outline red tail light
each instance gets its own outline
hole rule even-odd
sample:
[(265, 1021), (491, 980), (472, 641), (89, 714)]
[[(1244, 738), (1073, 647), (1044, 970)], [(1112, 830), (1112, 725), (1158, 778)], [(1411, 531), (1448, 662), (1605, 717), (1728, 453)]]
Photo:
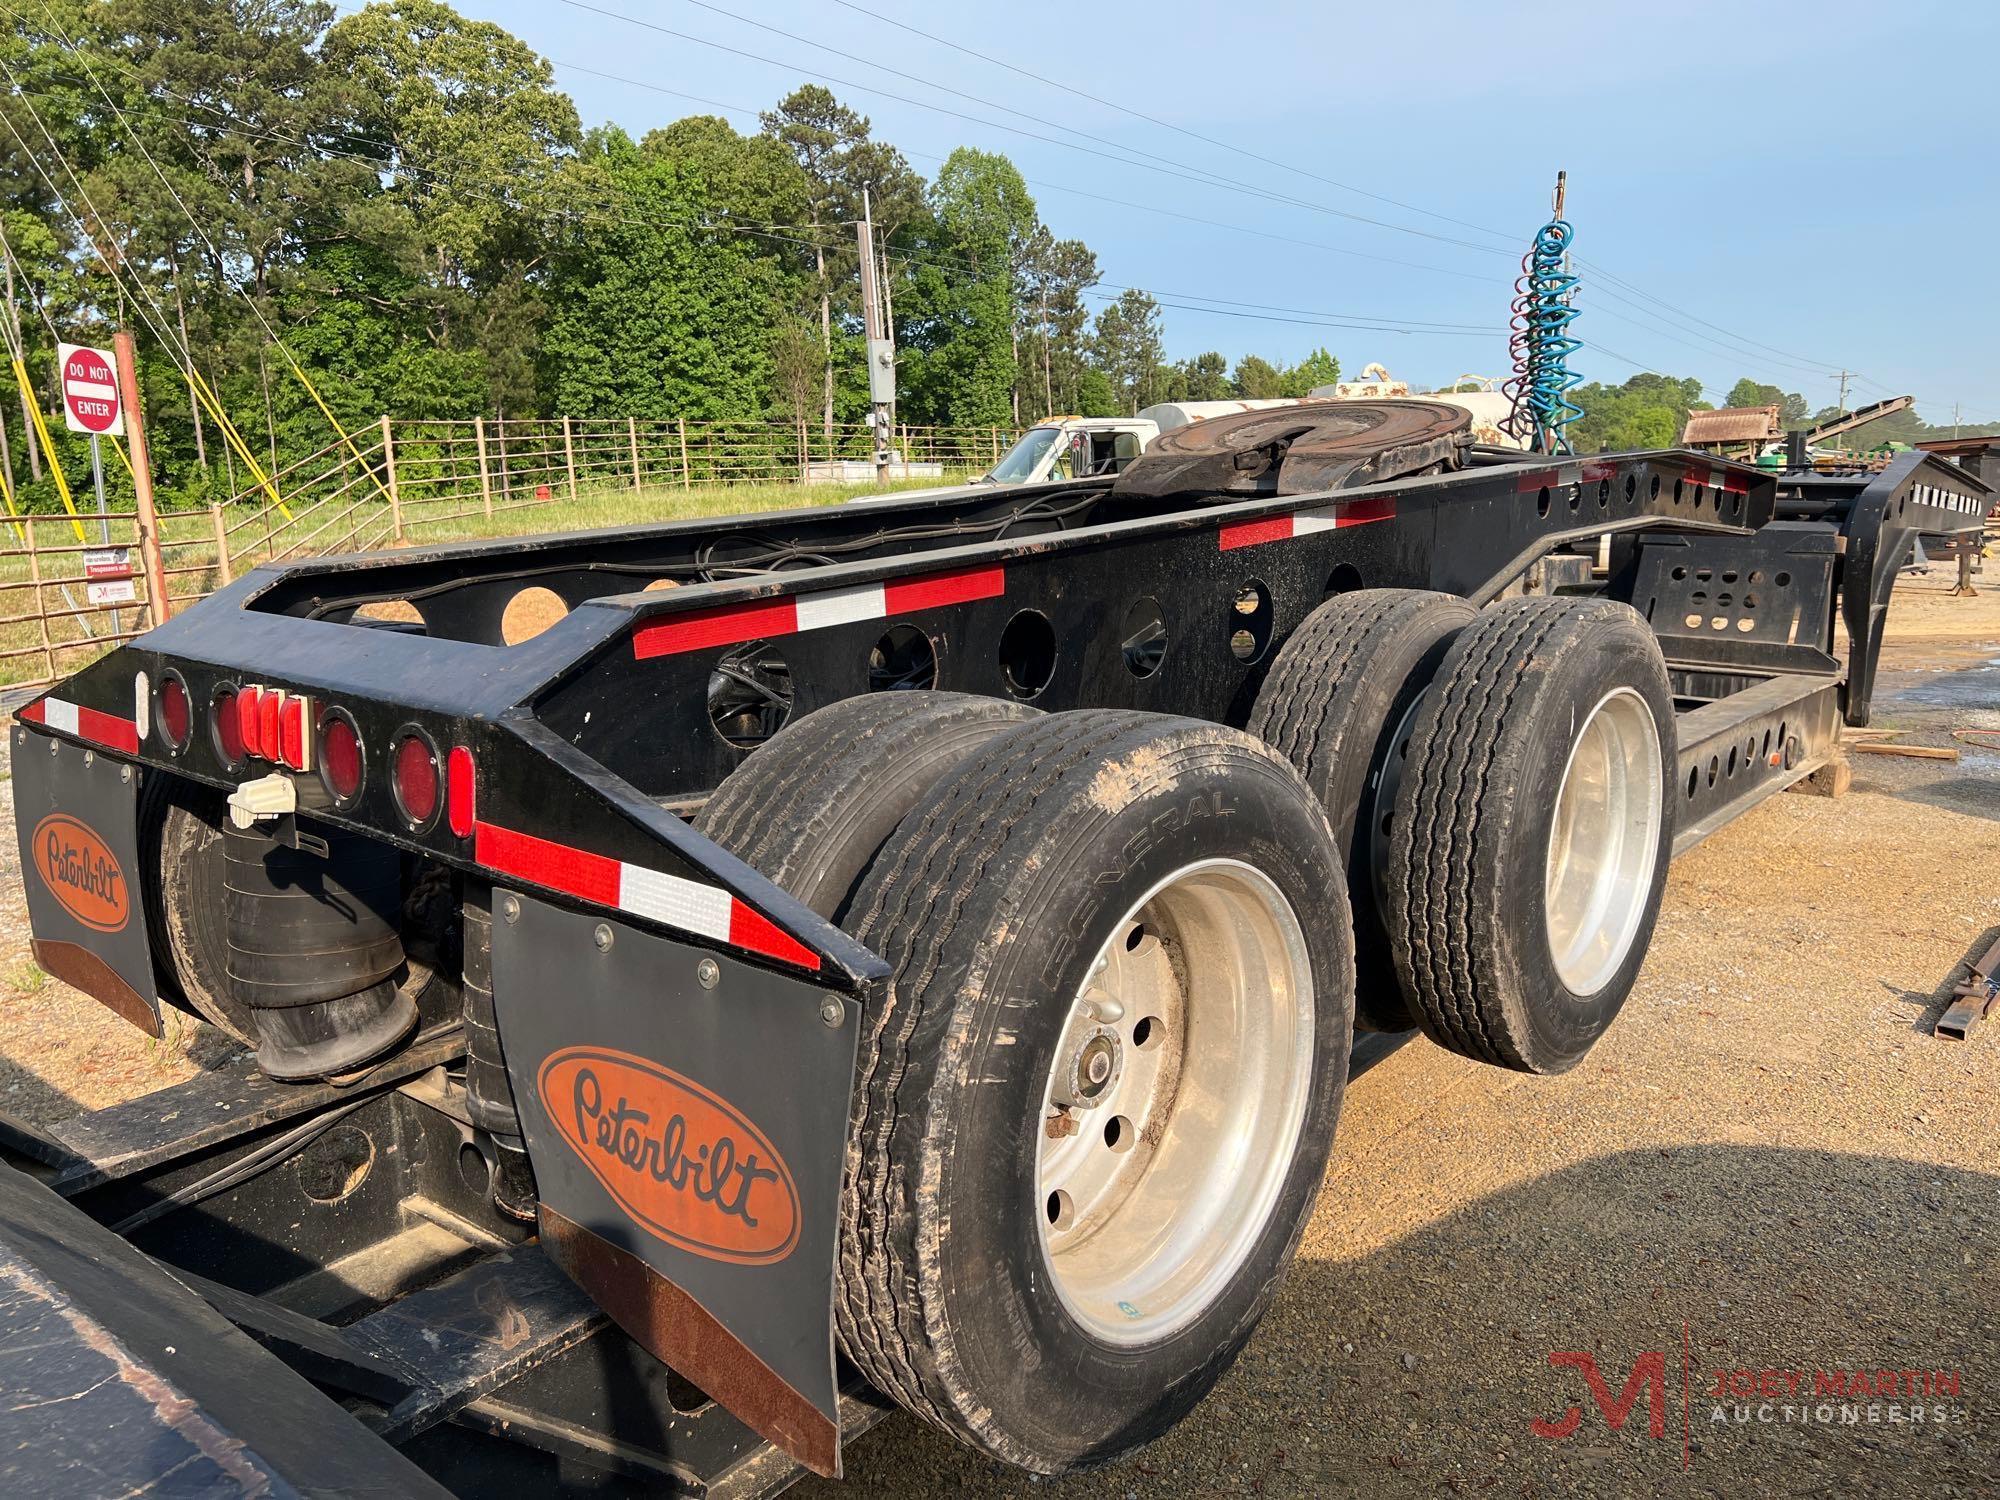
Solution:
[(447, 800), (447, 818), (451, 832), (462, 839), (473, 835), (475, 820), (475, 767), (471, 751), (466, 746), (454, 746), (448, 755)]
[(420, 827), (431, 822), (437, 812), (440, 799), (440, 769), (436, 752), (423, 736), (413, 733), (405, 736), (397, 745), (393, 761), (393, 783), (397, 799), (405, 816), (412, 824)]
[(260, 689), (259, 710), (258, 753), (267, 760), (281, 760), (280, 718), (286, 694), (281, 689)]
[(320, 730), (320, 773), (327, 788), (339, 804), (351, 802), (360, 792), (365, 773), (365, 763), (363, 749), (357, 730), (344, 711), (336, 709), (329, 713)]
[(226, 687), (218, 690), (212, 700), (211, 711), (214, 745), (221, 759), (232, 770), (242, 761), (246, 748), (242, 736), (238, 702), (239, 694), (235, 689)]
[(277, 757), (293, 769), (304, 772), (311, 769), (311, 699), (304, 697), (288, 697), (283, 702), (279, 716)]
[(234, 701), (238, 711), (239, 733), (244, 750), (248, 755), (259, 756), (263, 755), (261, 709), (264, 690), (256, 686), (247, 686), (238, 692)]
[(157, 721), (162, 736), (171, 749), (179, 751), (187, 745), (192, 729), (192, 708), (185, 685), (177, 675), (170, 673), (162, 678), (159, 691)]

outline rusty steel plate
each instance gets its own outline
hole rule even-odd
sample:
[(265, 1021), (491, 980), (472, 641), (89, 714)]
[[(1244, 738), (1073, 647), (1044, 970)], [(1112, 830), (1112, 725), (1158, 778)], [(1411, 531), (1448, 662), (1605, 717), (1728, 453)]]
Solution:
[(1438, 402), (1387, 399), (1319, 402), (1221, 416), (1162, 433), (1116, 480), (1114, 495), (1130, 498), (1186, 497), (1207, 494), (1234, 499), (1255, 495), (1311, 494), (1461, 467), (1472, 440), (1470, 412)]

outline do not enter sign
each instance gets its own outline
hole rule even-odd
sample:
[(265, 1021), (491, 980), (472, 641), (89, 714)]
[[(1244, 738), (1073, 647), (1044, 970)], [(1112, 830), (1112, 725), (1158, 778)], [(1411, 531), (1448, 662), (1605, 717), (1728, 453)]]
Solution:
[(123, 424), (114, 354), (110, 351), (86, 346), (63, 344), (58, 346), (66, 423), (70, 430), (91, 434), (122, 435)]

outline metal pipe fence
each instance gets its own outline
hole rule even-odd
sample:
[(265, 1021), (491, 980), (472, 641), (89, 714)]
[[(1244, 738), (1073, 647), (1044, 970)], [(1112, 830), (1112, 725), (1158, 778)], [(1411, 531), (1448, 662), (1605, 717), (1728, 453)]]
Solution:
[[(262, 563), (449, 538), (535, 529), (539, 508), (558, 526), (561, 507), (610, 500), (659, 504), (658, 519), (670, 519), (690, 491), (735, 485), (800, 485), (804, 501), (817, 483), (874, 481), (875, 434), (869, 426), (635, 418), (525, 418), (401, 420), (386, 418), (286, 464), (206, 510), (163, 513), (158, 537), (142, 536), (135, 513), (85, 514), (81, 543), (67, 514), (36, 514), (0, 519), (0, 688), (47, 685)], [(897, 427), (890, 445), (892, 480), (965, 477), (996, 464), (1016, 436), (1008, 427)], [(168, 598), (150, 599), (145, 571), (157, 549)]]

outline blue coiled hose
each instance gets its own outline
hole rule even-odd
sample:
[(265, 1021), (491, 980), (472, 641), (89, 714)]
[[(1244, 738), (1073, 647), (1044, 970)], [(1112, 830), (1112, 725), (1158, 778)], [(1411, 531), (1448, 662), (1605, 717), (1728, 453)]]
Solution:
[(1513, 405), (1506, 429), (1536, 452), (1567, 455), (1573, 451), (1566, 434), (1566, 427), (1584, 414), (1566, 395), (1583, 377), (1567, 368), (1567, 357), (1583, 347), (1568, 331), (1578, 312), (1572, 301), (1578, 278), (1566, 268), (1566, 254), (1573, 235), (1572, 226), (1559, 216), (1539, 229), (1516, 284), (1510, 344), (1516, 374), (1503, 386)]

